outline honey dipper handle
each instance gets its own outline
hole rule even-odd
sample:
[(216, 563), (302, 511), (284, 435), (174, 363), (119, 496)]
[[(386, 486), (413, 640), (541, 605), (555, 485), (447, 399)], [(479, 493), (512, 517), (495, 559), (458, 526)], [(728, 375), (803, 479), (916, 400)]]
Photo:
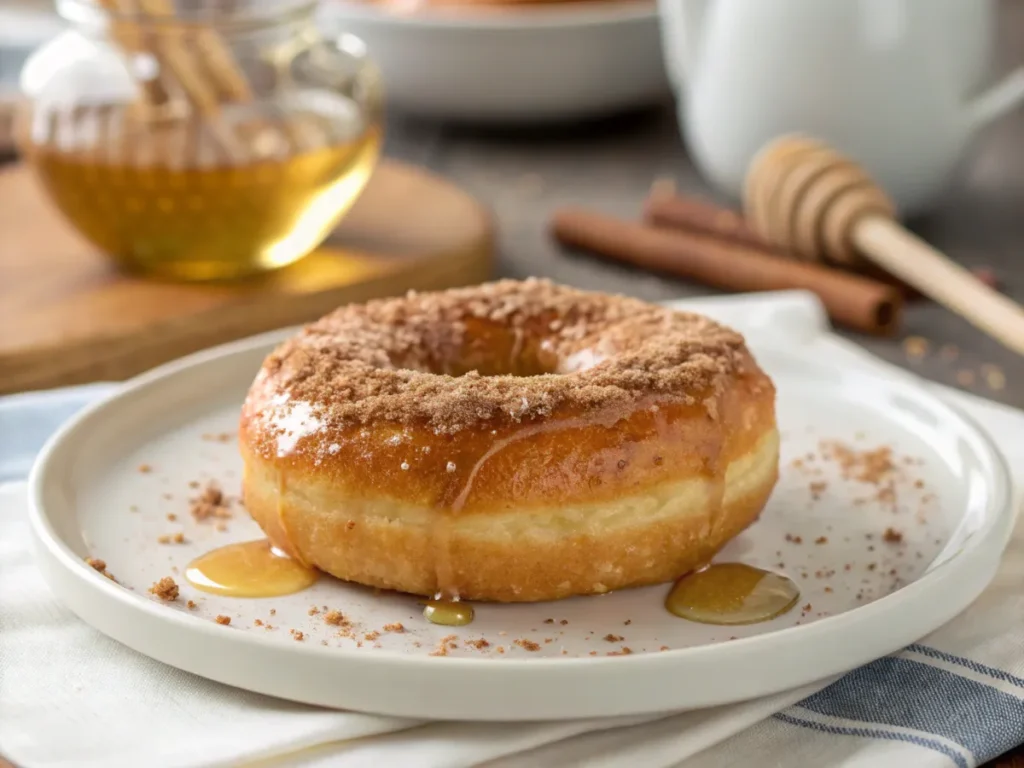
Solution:
[(1024, 356), (1024, 307), (980, 282), (972, 274), (890, 219), (879, 216), (867, 216), (854, 227), (852, 235), (855, 244), (864, 256), (956, 313), (1012, 350)]

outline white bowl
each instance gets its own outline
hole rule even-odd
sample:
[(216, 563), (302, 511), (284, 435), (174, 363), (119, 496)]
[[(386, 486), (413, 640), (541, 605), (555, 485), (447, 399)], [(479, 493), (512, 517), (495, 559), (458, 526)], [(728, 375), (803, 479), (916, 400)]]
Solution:
[(326, 4), (323, 14), (341, 29), (362, 39), (382, 72), (388, 103), (400, 111), (432, 117), (469, 121), (526, 123), (594, 117), (655, 104), (669, 94), (655, 4), (642, 0), (607, 0), (523, 8), (424, 10), (403, 14), (364, 3), (342, 2)]

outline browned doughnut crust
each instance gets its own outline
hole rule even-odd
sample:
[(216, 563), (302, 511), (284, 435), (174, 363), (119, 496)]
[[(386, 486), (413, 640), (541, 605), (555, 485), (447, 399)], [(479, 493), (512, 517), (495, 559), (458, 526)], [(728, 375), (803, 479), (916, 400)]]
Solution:
[(702, 564), (758, 516), (777, 479), (778, 453), (773, 386), (748, 353), (741, 336), (704, 318), (624, 298), (578, 291), (538, 280), (512, 281), (344, 307), (303, 330), (268, 356), (244, 404), (240, 427), (246, 507), (276, 545), (301, 560), (348, 581), (425, 595), (441, 592), (478, 600), (537, 601), (666, 581)]

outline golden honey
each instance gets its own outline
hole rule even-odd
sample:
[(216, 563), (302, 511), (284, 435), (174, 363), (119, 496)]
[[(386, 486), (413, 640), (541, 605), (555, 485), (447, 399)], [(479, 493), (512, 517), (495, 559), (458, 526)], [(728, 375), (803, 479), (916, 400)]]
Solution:
[(228, 545), (211, 551), (197, 558), (188, 565), (185, 572), (185, 579), (193, 586), (203, 591), (224, 596), (254, 598), (282, 596), (298, 592), (312, 585), (317, 580), (317, 572), (305, 566), (272, 547), (269, 541), (263, 539)]
[(770, 620), (790, 610), (799, 600), (799, 591), (795, 583), (783, 575), (740, 563), (720, 563), (682, 577), (674, 586), (666, 599), (666, 608), (676, 616), (695, 622), (722, 625), (740, 625), (757, 623)]
[(464, 626), (470, 624), (476, 615), (472, 606), (459, 601), (434, 599), (425, 603), (423, 615), (426, 620), (432, 623), (445, 626)]
[[(39, 178), (57, 207), (81, 234), (124, 268), (154, 276), (197, 281), (232, 279), (272, 270), (296, 261), (321, 243), (362, 191), (378, 158), (382, 135), (378, 125), (347, 126), (323, 134), (320, 146), (304, 146), (292, 139), (292, 125), (306, 116), (294, 114), (273, 125), (261, 120), (259, 131), (238, 131), (234, 153), (243, 152), (243, 160), (220, 157), (185, 122), (142, 131), (82, 129), (76, 142), (53, 140), (31, 145), (30, 155)], [(102, 115), (113, 125), (118, 125), (109, 115)]]

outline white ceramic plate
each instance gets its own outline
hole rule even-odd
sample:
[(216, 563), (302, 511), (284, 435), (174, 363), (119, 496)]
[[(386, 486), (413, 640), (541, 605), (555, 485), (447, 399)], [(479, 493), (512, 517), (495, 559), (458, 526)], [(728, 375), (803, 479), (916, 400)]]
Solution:
[(593, 117), (653, 104), (669, 96), (669, 87), (662, 57), (656, 6), (649, 0), (607, 0), (521, 7), (445, 10), (417, 10), (404, 13), (379, 5), (341, 0), (323, 5), (323, 16), (341, 30), (363, 39), (371, 57), (382, 70), (387, 102), (401, 110), (435, 118), (507, 123), (525, 123)]
[[(261, 360), (282, 334), (271, 334), (202, 353), (144, 375), (65, 426), (42, 453), (31, 477), (32, 522), (42, 571), (55, 593), (86, 622), (144, 654), (188, 671), (232, 685), (303, 702), (404, 716), (477, 720), (530, 720), (619, 715), (711, 706), (776, 692), (840, 673), (912, 642), (956, 615), (978, 595), (994, 574), (1011, 522), (1006, 471), (987, 439), (948, 406), (916, 386), (834, 369), (755, 342), (756, 354), (777, 383), (784, 458), (781, 481), (761, 519), (727, 547), (718, 560), (735, 560), (785, 571), (801, 586), (800, 608), (767, 623), (744, 627), (713, 627), (676, 619), (662, 608), (667, 585), (533, 606), (478, 605), (475, 623), (455, 630), (425, 623), (415, 598), (371, 591), (323, 577), (311, 590), (284, 598), (249, 600), (210, 596), (189, 588), (180, 575), (190, 558), (220, 544), (259, 537), (258, 528), (240, 512), (223, 532), (188, 516), (189, 481), (219, 480), (227, 492), (236, 492), (241, 468), (234, 445), (202, 437), (233, 430), (240, 403)], [(899, 465), (889, 493), (867, 482), (841, 479), (834, 463), (806, 459), (823, 440), (840, 440), (860, 450), (889, 444)], [(358, 623), (358, 636), (344, 639), (322, 620), (323, 606), (341, 610)], [(181, 600), (166, 605), (146, 593), (151, 583), (168, 574), (182, 584)], [(123, 587), (103, 578), (82, 561), (87, 554), (102, 558)], [(430, 656), (445, 635), (455, 635), (456, 647), (445, 659)], [(161, 545), (156, 537), (182, 530), (189, 544)], [(900, 544), (880, 540), (889, 527), (903, 533)], [(392, 622), (402, 622), (405, 633), (380, 631)], [(218, 613), (232, 617), (230, 627), (213, 622)], [(194, 611), (182, 605), (187, 598), (199, 603)], [(466, 644), (484, 638), (486, 649)], [(627, 647), (631, 655), (609, 657)], [(255, 618), (275, 627), (254, 626)]]

